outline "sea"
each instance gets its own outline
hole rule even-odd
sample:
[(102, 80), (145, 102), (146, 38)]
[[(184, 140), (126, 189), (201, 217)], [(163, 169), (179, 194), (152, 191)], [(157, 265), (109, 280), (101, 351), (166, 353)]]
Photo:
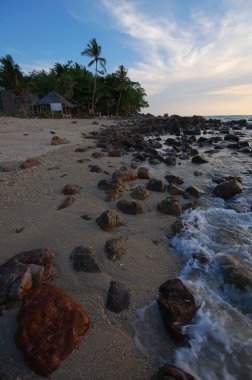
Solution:
[[(209, 164), (196, 165), (194, 169), (198, 171), (198, 175), (193, 177), (191, 168), (193, 164), (187, 160), (182, 162), (180, 168), (168, 169), (171, 174), (175, 173), (189, 182), (202, 188), (209, 195), (200, 199), (200, 207), (184, 213), (180, 218), (184, 227), (178, 235), (166, 237), (169, 254), (178, 255), (182, 258), (183, 265), (181, 270), (176, 277), (181, 279), (196, 298), (197, 312), (190, 325), (184, 327), (184, 331), (190, 338), (190, 347), (178, 347), (174, 346), (164, 330), (160, 327), (162, 323), (156, 300), (145, 306), (137, 312), (137, 316), (133, 323), (136, 344), (139, 350), (157, 365), (162, 365), (167, 363), (174, 364), (195, 376), (196, 379), (209, 380), (252, 380), (252, 286), (241, 289), (234, 283), (225, 280), (220, 264), (223, 258), (227, 255), (240, 263), (240, 275), (250, 276), (250, 284), (252, 284), (252, 154), (246, 154), (227, 148), (209, 156)], [(215, 180), (227, 175), (242, 176), (244, 192), (226, 201), (212, 195), (212, 190), (216, 185)], [(210, 116), (205, 118), (220, 119), (223, 123), (232, 120), (246, 119), (252, 126), (252, 115), (237, 115), (235, 116)], [(162, 178), (168, 170), (161, 164), (150, 168), (154, 176)], [(252, 129), (241, 128), (241, 139), (249, 141), (252, 146)], [(192, 258), (196, 254), (201, 254), (207, 259), (204, 264)], [(212, 147), (199, 148), (200, 154)], [(230, 129), (230, 133), (237, 133), (237, 130)], [(162, 136), (163, 142), (168, 136)]]

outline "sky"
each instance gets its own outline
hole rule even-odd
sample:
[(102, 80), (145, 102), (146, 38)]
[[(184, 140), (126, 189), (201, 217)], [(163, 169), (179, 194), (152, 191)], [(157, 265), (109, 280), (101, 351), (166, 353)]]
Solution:
[(233, 115), (252, 114), (252, 0), (71, 0), (1, 0), (0, 22), (1, 26), (0, 41), (0, 57), (10, 54), (23, 71), (27, 73), (33, 70), (49, 69), (57, 62), (65, 63), (69, 60), (88, 66), (88, 58), (80, 55), (90, 39), (95, 38), (102, 48), (101, 56), (107, 59), (107, 72), (113, 72), (122, 64), (127, 68), (130, 79), (139, 82), (146, 91), (150, 108), (142, 110), (157, 115), (169, 114), (190, 115)]

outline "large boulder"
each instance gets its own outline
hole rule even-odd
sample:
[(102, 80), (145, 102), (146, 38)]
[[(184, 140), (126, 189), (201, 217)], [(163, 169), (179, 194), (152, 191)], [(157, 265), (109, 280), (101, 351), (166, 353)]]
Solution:
[(234, 179), (232, 179), (221, 183), (214, 188), (213, 193), (218, 197), (225, 198), (223, 199), (228, 199), (242, 192), (243, 191), (243, 187), (241, 183)]
[(170, 215), (177, 216), (181, 215), (182, 211), (181, 204), (179, 200), (174, 197), (168, 197), (165, 199), (157, 204), (157, 209), (162, 213), (164, 213)]
[(122, 212), (130, 215), (134, 215), (141, 214), (146, 212), (145, 208), (140, 202), (134, 201), (120, 200), (117, 204), (118, 209)]
[(29, 251), (23, 252), (18, 254), (5, 263), (0, 266), (0, 305), (4, 304), (10, 301), (16, 301), (22, 299), (29, 290), (34, 286), (38, 286), (52, 279), (56, 275), (52, 265), (53, 253), (47, 249), (34, 249)]
[(100, 228), (108, 232), (112, 231), (113, 229), (122, 225), (124, 224), (123, 219), (121, 215), (117, 212), (113, 210), (105, 210), (96, 220), (96, 221)]
[(158, 303), (159, 307), (165, 326), (170, 334), (176, 342), (181, 343), (185, 342), (187, 337), (183, 332), (183, 327), (190, 323), (196, 312), (195, 300), (193, 296), (180, 279), (172, 279), (163, 284), (159, 289), (159, 294)]
[(90, 321), (88, 316), (82, 308), (59, 288), (47, 284), (31, 290), (25, 298), (17, 319), (17, 324), (16, 343), (21, 350), (25, 359), (32, 369), (37, 373), (46, 376), (56, 370), (60, 364), (74, 349), (78, 347), (82, 339), (90, 327)]
[(154, 380), (194, 380), (195, 378), (190, 374), (172, 365), (168, 364), (167, 364), (159, 368), (159, 369), (156, 375), (153, 379)]

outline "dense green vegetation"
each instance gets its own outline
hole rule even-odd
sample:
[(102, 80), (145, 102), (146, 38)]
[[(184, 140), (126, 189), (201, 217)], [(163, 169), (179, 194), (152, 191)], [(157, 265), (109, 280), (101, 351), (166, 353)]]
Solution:
[(146, 93), (139, 83), (131, 81), (127, 74), (127, 69), (121, 64), (115, 73), (108, 74), (106, 71), (106, 59), (101, 57), (101, 46), (98, 45), (96, 39), (91, 39), (81, 54), (91, 59), (87, 66), (90, 67), (94, 65), (94, 74), (84, 66), (72, 61), (62, 64), (57, 62), (49, 71), (41, 70), (35, 70), (25, 75), (21, 70), (19, 65), (15, 63), (10, 55), (0, 58), (0, 89), (13, 90), (16, 94), (21, 94), (27, 91), (38, 94), (40, 98), (44, 96), (50, 91), (57, 91), (67, 99), (74, 99), (80, 103), (85, 105), (90, 103), (92, 114), (99, 112), (104, 115), (129, 115), (139, 111), (141, 108), (148, 107), (148, 103), (145, 99)]

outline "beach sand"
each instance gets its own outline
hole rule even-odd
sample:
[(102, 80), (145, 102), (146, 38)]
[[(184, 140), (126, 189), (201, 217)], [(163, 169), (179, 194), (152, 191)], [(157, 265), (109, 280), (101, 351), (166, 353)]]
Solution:
[[(105, 192), (98, 189), (97, 184), (100, 179), (108, 179), (113, 172), (121, 167), (124, 162), (123, 158), (107, 157), (93, 159), (92, 153), (102, 151), (96, 148), (95, 140), (84, 138), (92, 131), (96, 131), (104, 125), (108, 126), (116, 122), (112, 120), (97, 119), (98, 125), (94, 125), (92, 120), (53, 119), (25, 119), (0, 117), (0, 166), (8, 165), (16, 168), (28, 158), (38, 158), (42, 165), (25, 170), (13, 170), (9, 172), (0, 172), (0, 265), (19, 252), (37, 248), (48, 248), (53, 252), (57, 276), (54, 283), (80, 304), (90, 317), (92, 324), (91, 328), (81, 343), (79, 348), (72, 353), (49, 378), (54, 379), (127, 380), (151, 379), (152, 375), (157, 371), (159, 364), (141, 354), (136, 348), (132, 323), (136, 319), (138, 310), (156, 299), (159, 286), (168, 279), (176, 277), (181, 267), (181, 259), (168, 252), (168, 237), (176, 217), (160, 214), (156, 209), (156, 204), (165, 197), (163, 193), (154, 193), (143, 202), (149, 212), (135, 216), (123, 214), (125, 225), (109, 233), (101, 230), (94, 219), (104, 211), (111, 208), (116, 210), (116, 202), (105, 202)], [(18, 308), (4, 311), (0, 319), (0, 370), (11, 378), (25, 380), (43, 378), (33, 372), (26, 364), (14, 341)], [(105, 309), (107, 294), (111, 280), (117, 280), (126, 286), (131, 291), (131, 301), (129, 309), (117, 314)], [(70, 257), (71, 252), (78, 245), (94, 248), (102, 273), (87, 273), (74, 271)], [(120, 261), (113, 262), (108, 259), (104, 250), (105, 243), (109, 238), (122, 235), (127, 238), (127, 251)], [(65, 209), (56, 210), (66, 197), (62, 193), (63, 186), (70, 183), (77, 184), (82, 188), (74, 204)], [(70, 141), (69, 145), (51, 146), (52, 135), (51, 130), (57, 135)], [(90, 164), (99, 164), (108, 174), (90, 172)], [(164, 335), (167, 342), (167, 353), (170, 349), (172, 362), (173, 347), (168, 336), (164, 330)], [(129, 187), (140, 183), (145, 185), (147, 180), (138, 180), (129, 183)], [(74, 149), (90, 147), (85, 153), (77, 153)], [(80, 217), (86, 213), (92, 218), (86, 221)], [(121, 199), (130, 199), (128, 190)], [(21, 233), (16, 233), (16, 229), (23, 229)], [(82, 163), (76, 162), (81, 159)]]

